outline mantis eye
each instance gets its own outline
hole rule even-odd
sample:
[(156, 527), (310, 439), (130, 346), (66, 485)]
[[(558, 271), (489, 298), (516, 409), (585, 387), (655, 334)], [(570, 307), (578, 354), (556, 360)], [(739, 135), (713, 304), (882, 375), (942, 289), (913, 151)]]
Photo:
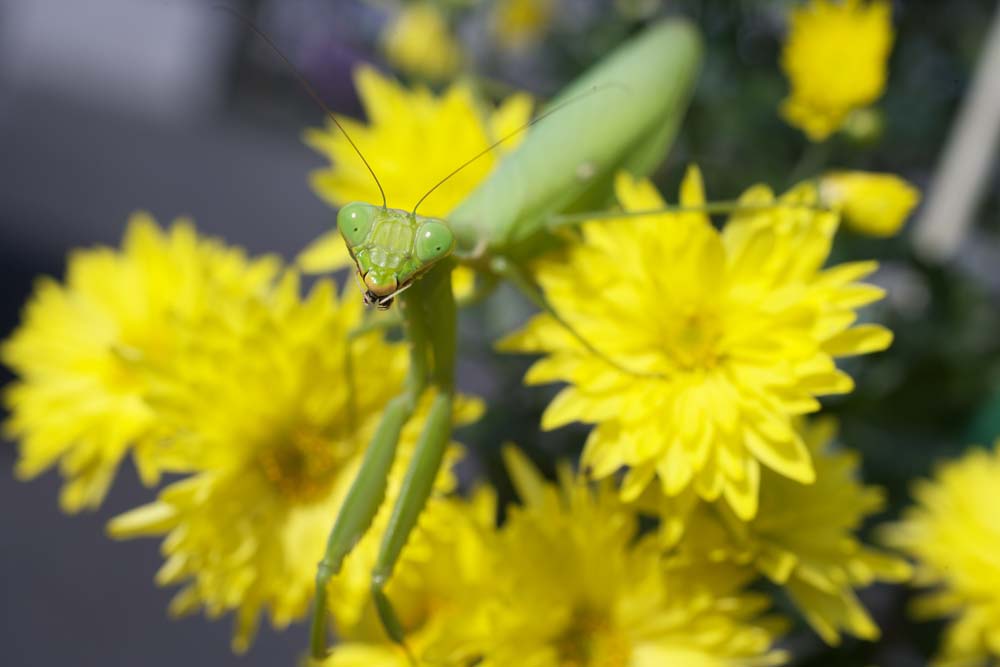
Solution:
[(362, 243), (367, 239), (372, 227), (374, 219), (374, 209), (372, 205), (359, 202), (353, 202), (342, 207), (339, 211), (337, 217), (337, 226), (349, 246), (353, 247)]
[(419, 261), (425, 264), (432, 263), (444, 257), (450, 253), (454, 244), (454, 237), (449, 227), (438, 221), (426, 221), (421, 224), (417, 231), (415, 242), (415, 253)]

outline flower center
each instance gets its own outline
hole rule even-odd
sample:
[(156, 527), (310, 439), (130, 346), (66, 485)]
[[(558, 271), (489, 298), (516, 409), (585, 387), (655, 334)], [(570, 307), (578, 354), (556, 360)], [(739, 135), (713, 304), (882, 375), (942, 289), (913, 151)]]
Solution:
[(327, 495), (337, 474), (342, 468), (348, 452), (335, 441), (307, 428), (298, 428), (278, 446), (266, 448), (258, 457), (258, 462), (264, 474), (277, 490), (290, 501), (302, 504), (318, 501)]
[(586, 610), (581, 610), (575, 613), (568, 627), (555, 641), (559, 667), (627, 667), (631, 652), (628, 640), (614, 629), (605, 615)]
[(722, 336), (720, 319), (713, 312), (695, 311), (674, 320), (668, 335), (667, 353), (682, 370), (705, 370), (715, 368), (723, 358), (719, 349)]

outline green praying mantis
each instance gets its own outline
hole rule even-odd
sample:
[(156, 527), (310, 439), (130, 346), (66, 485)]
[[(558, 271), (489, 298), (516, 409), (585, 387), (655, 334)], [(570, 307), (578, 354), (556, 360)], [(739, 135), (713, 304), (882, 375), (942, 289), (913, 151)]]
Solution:
[[(374, 605), (390, 639), (405, 647), (404, 632), (384, 589), (430, 494), (450, 437), (456, 361), (456, 302), (451, 289), (450, 272), (460, 263), (476, 269), (488, 285), (503, 279), (511, 281), (541, 307), (557, 317), (522, 266), (557, 243), (555, 229), (584, 218), (576, 213), (602, 207), (609, 197), (613, 175), (622, 169), (645, 176), (659, 164), (677, 133), (699, 70), (702, 46), (698, 30), (683, 20), (666, 20), (645, 29), (568, 86), (532, 124), (522, 143), (444, 221), (416, 214), (423, 200), (446, 180), (487, 151), (473, 157), (429, 190), (411, 211), (387, 208), (384, 195), (382, 205), (358, 202), (341, 207), (336, 223), (354, 260), (366, 303), (383, 310), (397, 300), (409, 348), (409, 368), (402, 392), (387, 404), (330, 534), (326, 550), (318, 566), (310, 638), (311, 655), (319, 660), (327, 653), (327, 583), (340, 569), (344, 559), (369, 528), (386, 494), (387, 480), (401, 434), (424, 391), (434, 389), (434, 397), (388, 523), (370, 579)], [(355, 147), (377, 184), (377, 176)]]

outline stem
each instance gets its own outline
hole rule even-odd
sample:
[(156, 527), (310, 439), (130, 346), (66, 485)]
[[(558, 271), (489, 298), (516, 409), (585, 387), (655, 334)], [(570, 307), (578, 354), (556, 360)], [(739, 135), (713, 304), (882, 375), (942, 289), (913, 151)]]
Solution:
[(792, 169), (788, 178), (789, 187), (803, 180), (816, 176), (826, 164), (830, 150), (830, 141), (826, 140), (818, 143), (810, 142), (805, 149), (797, 162)]

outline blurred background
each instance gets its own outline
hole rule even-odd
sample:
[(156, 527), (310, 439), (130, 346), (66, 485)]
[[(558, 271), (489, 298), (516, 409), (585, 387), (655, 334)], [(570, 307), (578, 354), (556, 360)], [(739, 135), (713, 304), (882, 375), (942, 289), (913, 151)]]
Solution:
[[(0, 0), (0, 338), (12, 331), (37, 274), (60, 275), (69, 248), (118, 242), (130, 211), (149, 209), (161, 223), (189, 214), (201, 230), (256, 253), (276, 250), (289, 258), (333, 223), (333, 213), (307, 188), (306, 173), (324, 163), (299, 140), (303, 128), (322, 124), (322, 115), (274, 55), (239, 22), (199, 0)], [(883, 265), (875, 280), (889, 290), (889, 298), (867, 312), (897, 333), (891, 350), (850, 362), (858, 391), (826, 404), (841, 419), (844, 442), (861, 450), (867, 479), (888, 488), (892, 514), (908, 500), (908, 481), (929, 471), (935, 461), (1000, 435), (1000, 177), (996, 163), (969, 175), (979, 186), (954, 225), (962, 230), (947, 253), (913, 243), (926, 210), (918, 211), (901, 235), (885, 241), (841, 233), (832, 262), (877, 257)], [(687, 163), (701, 165), (712, 198), (729, 199), (756, 181), (784, 190), (801, 172), (804, 137), (780, 119), (776, 108), (788, 89), (777, 63), (790, 2), (554, 0), (536, 24), (499, 29), (497, 3), (480, 0), (441, 2), (466, 56), (466, 71), (497, 94), (523, 88), (544, 99), (655, 15), (677, 13), (692, 17), (708, 37), (706, 67), (678, 143), (656, 179), (671, 196)], [(247, 657), (229, 653), (229, 623), (191, 618), (170, 623), (164, 611), (172, 592), (156, 589), (151, 580), (161, 560), (154, 540), (114, 543), (103, 536), (106, 519), (151, 497), (126, 469), (99, 512), (69, 518), (58, 511), (56, 473), (24, 485), (10, 475), (17, 450), (8, 442), (0, 448), (0, 665), (292, 665), (306, 641), (303, 626), (278, 634), (264, 628)], [(834, 139), (826, 156), (829, 166), (899, 173), (927, 193), (976, 70), (997, 5), (992, 0), (954, 0), (950, 2), (895, 2), (896, 36), (886, 94), (877, 105), (883, 127), (876, 137)], [(491, 410), (462, 440), (473, 445), (479, 471), (506, 489), (497, 454), (501, 441), (517, 440), (549, 471), (557, 457), (577, 455), (585, 430), (570, 428), (540, 438), (535, 425), (553, 389), (516, 390), (528, 359), (493, 356), (488, 344), (530, 312), (514, 295), (503, 292), (463, 316), (462, 386), (485, 397)], [(379, 47), (380, 37), (400, 11), (399, 3), (338, 0), (226, 0), (268, 33), (338, 113), (361, 116), (350, 73), (362, 61), (394, 72)], [(938, 625), (908, 622), (902, 588), (869, 591), (866, 598), (885, 634), (878, 644), (852, 642), (828, 651), (806, 631), (793, 636), (800, 665), (921, 665), (937, 643)]]

